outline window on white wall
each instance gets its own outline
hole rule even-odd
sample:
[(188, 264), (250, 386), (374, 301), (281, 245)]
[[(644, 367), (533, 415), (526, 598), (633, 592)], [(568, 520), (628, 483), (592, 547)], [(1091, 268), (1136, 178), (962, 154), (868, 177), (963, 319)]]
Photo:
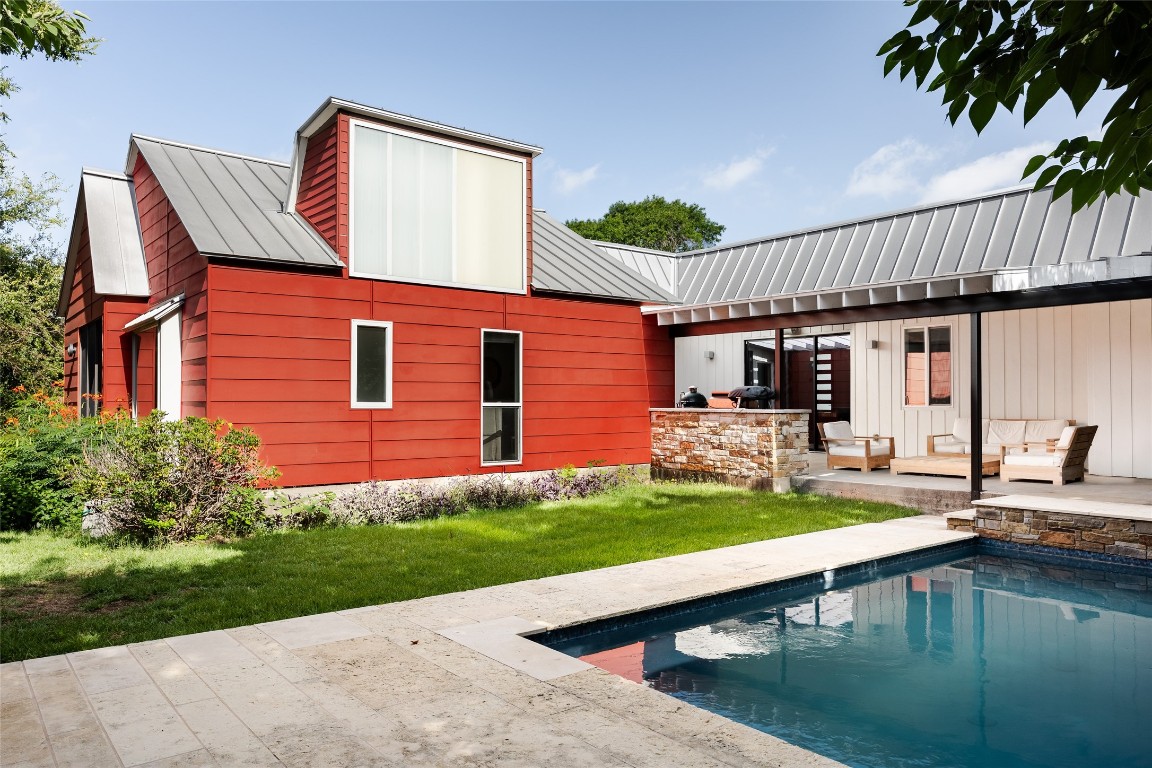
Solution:
[(351, 376), (351, 394), (352, 406), (356, 408), (392, 408), (392, 324), (388, 322), (352, 320)]
[(362, 123), (353, 123), (351, 203), (351, 271), (353, 275), (523, 293), (526, 279), (526, 162), (522, 159), (460, 146), (451, 142), (418, 137), (400, 131)]
[(521, 459), (522, 394), (521, 337), (520, 332), (483, 330), (482, 335), (482, 367), (481, 371), (482, 389), (482, 464), (500, 464), (519, 463)]
[(948, 406), (952, 404), (952, 376), (953, 370), (951, 326), (927, 326), (929, 327), (906, 328), (904, 332), (904, 366), (905, 406)]

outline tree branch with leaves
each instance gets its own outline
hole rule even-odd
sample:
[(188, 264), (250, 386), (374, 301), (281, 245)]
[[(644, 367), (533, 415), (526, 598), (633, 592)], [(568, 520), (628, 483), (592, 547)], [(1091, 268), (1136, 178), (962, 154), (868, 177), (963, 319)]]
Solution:
[[(901, 81), (912, 75), (918, 88), (942, 93), (949, 120), (954, 126), (964, 113), (979, 134), (1001, 107), (1012, 113), (1022, 102), (1025, 125), (1061, 91), (1078, 115), (1100, 89), (1116, 94), (1116, 100), (1103, 120), (1100, 139), (1083, 136), (1062, 140), (1050, 154), (1034, 156), (1023, 169), (1022, 179), (1039, 171), (1035, 190), (1055, 182), (1054, 198), (1070, 193), (1074, 212), (1104, 195), (1152, 189), (1152, 1), (1049, 0), (905, 0), (914, 10), (908, 24), (880, 47), (885, 76), (898, 68)], [(923, 34), (913, 34), (924, 23), (931, 28)]]

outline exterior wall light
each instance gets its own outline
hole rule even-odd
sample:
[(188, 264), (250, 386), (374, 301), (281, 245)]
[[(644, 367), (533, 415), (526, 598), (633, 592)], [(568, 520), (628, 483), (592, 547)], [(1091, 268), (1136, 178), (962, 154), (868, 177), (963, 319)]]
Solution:
[(706, 351), (705, 354), (705, 358), (708, 360), (713, 360), (715, 357), (715, 352), (713, 351)]

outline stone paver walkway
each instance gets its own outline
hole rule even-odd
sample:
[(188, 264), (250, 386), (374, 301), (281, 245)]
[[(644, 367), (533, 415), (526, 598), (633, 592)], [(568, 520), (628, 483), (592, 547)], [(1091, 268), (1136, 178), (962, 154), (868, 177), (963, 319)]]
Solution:
[(404, 602), (0, 665), (0, 764), (7, 766), (425, 766), (831, 766), (837, 763), (542, 647), (519, 635), (539, 629), (581, 622), (937, 545), (971, 536), (946, 530), (942, 518), (930, 517), (871, 524)]

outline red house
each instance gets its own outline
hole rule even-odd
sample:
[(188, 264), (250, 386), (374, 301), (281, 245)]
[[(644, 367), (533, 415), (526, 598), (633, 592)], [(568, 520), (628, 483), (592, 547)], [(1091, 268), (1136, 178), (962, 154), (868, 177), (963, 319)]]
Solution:
[(173, 417), (206, 416), (252, 427), (264, 440), (266, 460), (280, 468), (286, 486), (553, 468), (599, 460), (612, 464), (649, 462), (648, 408), (673, 402), (673, 345), (668, 333), (638, 309), (644, 303), (670, 304), (675, 298), (531, 206), (534, 146), (329, 98), (299, 129), (291, 165), (133, 135), (124, 174), (83, 171), (58, 311), (66, 320), (66, 392), (87, 413), (121, 406), (143, 415), (158, 407)]

